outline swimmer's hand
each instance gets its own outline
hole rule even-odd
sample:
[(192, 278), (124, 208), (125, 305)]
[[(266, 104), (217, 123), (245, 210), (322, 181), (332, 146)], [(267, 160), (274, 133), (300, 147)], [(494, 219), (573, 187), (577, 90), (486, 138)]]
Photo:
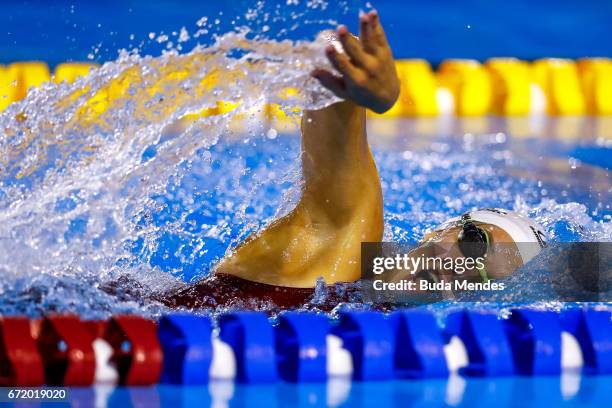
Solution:
[(393, 106), (398, 97), (400, 85), (391, 51), (377, 13), (373, 11), (360, 17), (360, 35), (359, 39), (348, 32), (346, 26), (340, 26), (337, 30), (337, 35), (346, 53), (339, 52), (333, 45), (328, 45), (325, 51), (331, 63), (341, 76), (336, 75), (329, 71), (322, 69), (317, 69), (312, 72), (312, 76), (319, 80), (322, 85), (332, 91), (340, 98), (351, 100), (360, 105), (381, 114)]

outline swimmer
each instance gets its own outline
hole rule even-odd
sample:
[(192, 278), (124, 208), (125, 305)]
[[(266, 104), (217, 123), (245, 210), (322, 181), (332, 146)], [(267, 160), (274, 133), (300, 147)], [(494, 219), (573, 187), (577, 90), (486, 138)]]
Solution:
[[(534, 258), (546, 245), (546, 236), (542, 227), (527, 217), (515, 212), (496, 208), (486, 208), (469, 212), (449, 220), (424, 237), (417, 247), (408, 253), (410, 257), (428, 259), (434, 263), (434, 267), (419, 265), (414, 274), (409, 274), (402, 270), (392, 270), (383, 280), (389, 282), (398, 282), (405, 279), (417, 281), (424, 280), (430, 283), (444, 282), (449, 283), (465, 281), (472, 283), (485, 283), (498, 280), (508, 276)], [(451, 299), (455, 297), (454, 291), (442, 291), (431, 298)], [(454, 269), (446, 269), (441, 266), (441, 261), (453, 260)]]
[[(400, 85), (392, 53), (377, 13), (373, 11), (361, 16), (359, 37), (352, 36), (345, 26), (340, 26), (334, 34), (342, 47), (330, 43), (324, 51), (337, 72), (315, 69), (312, 76), (343, 100), (323, 109), (304, 112), (301, 125), (302, 141), (302, 171), (304, 182), (300, 200), (289, 214), (273, 222), (262, 231), (250, 236), (217, 264), (209, 277), (165, 296), (160, 300), (169, 306), (202, 307), (228, 304), (234, 299), (252, 298), (270, 301), (281, 307), (300, 306), (312, 296), (317, 281), (322, 278), (327, 285), (358, 281), (361, 274), (361, 242), (380, 242), (383, 235), (383, 207), (381, 183), (366, 135), (366, 108), (381, 114), (391, 108), (398, 98)], [(506, 212), (485, 210), (468, 214), (425, 237), (425, 242), (483, 242), (486, 250), (495, 242), (526, 242), (526, 236), (517, 232), (530, 231), (532, 224), (520, 216)], [(524, 258), (513, 260), (512, 266), (520, 266), (532, 255), (527, 253)], [(491, 272), (485, 279), (499, 278), (507, 272)], [(539, 234), (541, 229), (533, 224)]]

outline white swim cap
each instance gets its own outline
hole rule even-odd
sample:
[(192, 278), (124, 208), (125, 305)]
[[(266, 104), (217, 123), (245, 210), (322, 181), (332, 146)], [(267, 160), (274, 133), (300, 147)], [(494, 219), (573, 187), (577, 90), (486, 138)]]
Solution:
[[(546, 244), (546, 235), (542, 227), (529, 218), (518, 213), (506, 210), (493, 208), (486, 208), (467, 213), (470, 219), (474, 221), (493, 225), (502, 229), (510, 236), (517, 246), (524, 264), (536, 256)], [(461, 217), (456, 217), (443, 224), (438, 230), (447, 228), (461, 220)]]

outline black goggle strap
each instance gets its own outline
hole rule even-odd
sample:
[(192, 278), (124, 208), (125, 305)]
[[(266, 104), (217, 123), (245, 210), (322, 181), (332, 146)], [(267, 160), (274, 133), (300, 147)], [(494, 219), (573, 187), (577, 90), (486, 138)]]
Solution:
[(478, 268), (478, 271), (483, 283), (486, 283), (493, 279), (489, 278), (485, 267), (482, 268)]

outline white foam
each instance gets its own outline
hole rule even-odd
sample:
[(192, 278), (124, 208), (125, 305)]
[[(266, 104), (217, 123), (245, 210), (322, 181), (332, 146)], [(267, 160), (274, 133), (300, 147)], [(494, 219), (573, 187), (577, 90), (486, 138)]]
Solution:
[[(310, 76), (313, 67), (332, 69), (319, 43), (250, 39), (245, 31), (226, 33), (215, 38), (214, 44), (183, 54), (169, 52), (157, 57), (143, 57), (131, 52), (122, 52), (118, 59), (107, 63), (72, 83), (47, 83), (31, 90), (25, 99), (12, 104), (0, 113), (0, 157), (7, 159), (0, 163), (0, 236), (12, 236), (11, 240), (0, 240), (1, 293), (12, 287), (10, 278), (25, 282), (24, 291), (31, 285), (43, 286), (42, 293), (52, 292), (56, 277), (70, 283), (74, 296), (91, 298), (91, 309), (127, 312), (119, 307), (117, 298), (106, 296), (97, 285), (72, 285), (72, 281), (103, 282), (114, 279), (112, 274), (128, 275), (153, 289), (165, 290), (165, 284), (150, 261), (158, 247), (160, 235), (167, 233), (185, 238), (186, 228), (179, 224), (160, 227), (148, 216), (160, 209), (152, 198), (166, 191), (169, 180), (179, 181), (188, 172), (180, 165), (203, 164), (200, 155), (227, 135), (234, 120), (256, 113), (256, 123), (261, 124), (261, 107), (268, 103), (294, 108), (317, 109), (339, 100)], [(205, 234), (198, 232), (188, 246), (206, 251), (212, 228)], [(201, 200), (177, 196), (187, 214), (200, 208)], [(179, 255), (184, 268), (198, 261), (198, 250)], [(40, 301), (63, 305), (67, 309), (75, 300), (62, 295)], [(230, 114), (215, 114), (220, 100), (235, 108)], [(139, 252), (126, 250), (126, 244), (140, 241), (149, 248)], [(50, 276), (45, 280), (27, 278), (41, 273)], [(117, 95), (107, 98), (108, 90), (117, 88)], [(220, 81), (213, 74), (220, 71), (224, 73)], [(298, 90), (287, 97), (287, 88)], [(214, 238), (227, 242), (217, 234)]]

